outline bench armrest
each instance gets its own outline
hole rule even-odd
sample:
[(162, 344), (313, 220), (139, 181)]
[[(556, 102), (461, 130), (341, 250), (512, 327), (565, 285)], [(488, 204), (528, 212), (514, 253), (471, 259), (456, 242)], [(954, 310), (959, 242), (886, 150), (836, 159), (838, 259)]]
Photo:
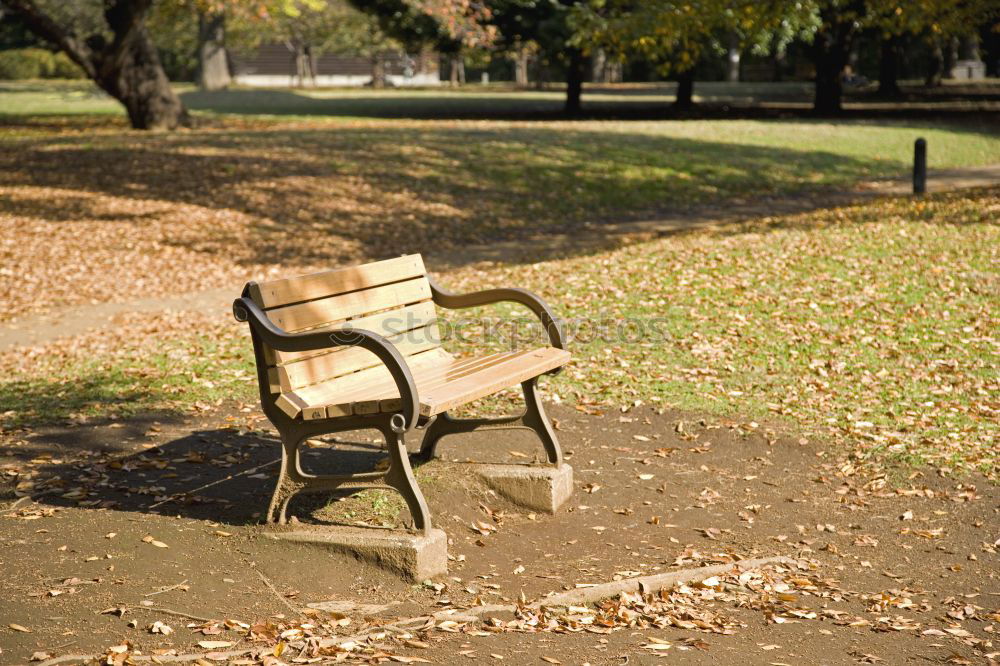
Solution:
[(238, 321), (249, 322), (251, 328), (265, 344), (278, 351), (299, 352), (331, 348), (341, 346), (354, 346), (363, 348), (375, 354), (390, 372), (400, 393), (401, 409), (405, 422), (405, 430), (412, 430), (416, 426), (419, 416), (419, 399), (416, 385), (405, 359), (392, 343), (379, 334), (361, 329), (348, 329), (301, 333), (288, 333), (273, 323), (256, 303), (247, 297), (240, 297), (233, 302), (233, 314)]
[(463, 294), (456, 294), (443, 289), (429, 274), (427, 276), (432, 292), (433, 301), (440, 306), (450, 309), (459, 309), (503, 302), (516, 302), (529, 308), (540, 320), (549, 338), (550, 346), (561, 349), (566, 349), (561, 326), (550, 307), (540, 298), (532, 292), (518, 288), (498, 288)]

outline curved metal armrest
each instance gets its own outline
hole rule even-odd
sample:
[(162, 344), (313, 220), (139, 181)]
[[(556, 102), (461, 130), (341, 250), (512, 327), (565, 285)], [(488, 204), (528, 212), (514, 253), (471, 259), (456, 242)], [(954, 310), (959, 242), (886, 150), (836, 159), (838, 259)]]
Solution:
[(255, 333), (259, 335), (263, 342), (277, 351), (298, 352), (325, 349), (340, 346), (354, 346), (363, 348), (375, 354), (390, 372), (400, 393), (401, 409), (405, 422), (405, 430), (412, 430), (417, 424), (419, 416), (419, 397), (413, 377), (404, 358), (393, 344), (377, 333), (360, 329), (336, 330), (294, 334), (288, 333), (274, 324), (257, 304), (247, 297), (240, 297), (233, 302), (233, 312), (236, 320), (248, 322)]
[(539, 318), (548, 335), (551, 346), (561, 349), (566, 349), (561, 325), (551, 309), (545, 302), (532, 292), (518, 288), (503, 288), (491, 289), (465, 294), (455, 294), (444, 289), (428, 274), (427, 276), (435, 303), (449, 309), (458, 309), (491, 304), (505, 301), (518, 303), (527, 307)]

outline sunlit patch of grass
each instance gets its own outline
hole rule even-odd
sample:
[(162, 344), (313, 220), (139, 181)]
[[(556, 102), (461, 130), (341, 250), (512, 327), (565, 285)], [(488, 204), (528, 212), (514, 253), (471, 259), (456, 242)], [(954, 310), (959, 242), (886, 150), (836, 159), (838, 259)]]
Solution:
[[(575, 362), (558, 376), (543, 381), (547, 394), (590, 411), (625, 408), (641, 403), (759, 419), (783, 419), (804, 430), (856, 448), (863, 458), (979, 467), (992, 473), (996, 471), (998, 322), (996, 255), (999, 245), (997, 189), (918, 200), (901, 199), (690, 234), (581, 258), (453, 273), (444, 280), (453, 288), (464, 290), (494, 285), (523, 285), (543, 293), (567, 319), (657, 320), (656, 339), (616, 340), (614, 328), (602, 339), (572, 341)], [(0, 392), (11, 414), (7, 421), (33, 423), (79, 415), (126, 415), (150, 408), (183, 408), (233, 397), (252, 400), (255, 386), (248, 343), (240, 326), (222, 326), (207, 336), (177, 336), (162, 344), (150, 335), (140, 336), (140, 344), (93, 353), (65, 350), (33, 364), (31, 376), (11, 366)], [(517, 389), (475, 408), (506, 413), (520, 406)], [(447, 342), (457, 353), (481, 350), (485, 344), (475, 336), (467, 345)], [(524, 313), (515, 307), (499, 307), (489, 313), (503, 318)], [(511, 345), (501, 331), (490, 343), (497, 349)]]
[(0, 354), (0, 365), (5, 379), (0, 382), (0, 401), (4, 428), (44, 424), (67, 420), (82, 421), (94, 419), (125, 418), (138, 413), (154, 411), (202, 411), (211, 409), (225, 401), (247, 401), (255, 398), (256, 376), (249, 341), (230, 327), (217, 325), (208, 318), (168, 314), (162, 316), (146, 315), (132, 319), (143, 322), (133, 328), (126, 326), (110, 333), (105, 331), (47, 345), (44, 353), (15, 348)]
[[(923, 460), (937, 465), (997, 470), (998, 377), (1000, 190), (992, 188), (916, 199), (900, 198), (703, 230), (568, 259), (463, 269), (442, 277), (446, 285), (461, 292), (489, 286), (524, 286), (542, 293), (569, 322), (631, 320), (656, 324), (637, 339), (621, 339), (614, 330), (573, 340), (574, 364), (544, 383), (549, 395), (589, 411), (629, 408), (640, 403), (758, 419), (778, 419), (834, 441), (871, 460)], [(370, 202), (424, 202), (428, 209), (413, 208), (406, 229), (422, 228), (441, 242), (494, 233), (508, 223), (522, 229), (561, 224), (574, 216), (646, 205), (662, 187), (655, 168), (696, 174), (691, 183), (725, 192), (755, 193), (765, 183), (790, 190), (802, 183), (787, 151), (802, 151), (803, 159), (833, 179), (853, 179), (864, 140), (876, 147), (880, 136), (900, 152), (913, 127), (741, 123), (635, 124), (626, 131), (651, 135), (649, 146), (682, 145), (739, 127), (741, 141), (783, 146), (782, 151), (743, 152), (723, 143), (694, 143), (690, 154), (620, 147), (624, 124), (509, 124), (478, 128), (423, 125), (338, 132), (276, 132), (266, 136), (226, 135), (216, 149), (227, 155), (270, 140), (280, 155), (327, 139), (344, 150), (330, 151), (339, 171), (357, 168), (369, 190), (359, 218), (344, 217), (344, 233), (369, 233), (376, 210)], [(257, 386), (244, 326), (144, 315), (121, 325), (121, 347), (96, 335), (31, 356), (25, 351), (3, 354), (0, 393), (9, 423), (33, 423), (76, 415), (127, 414), (151, 408), (185, 409), (229, 398), (252, 399)], [(285, 207), (317, 201), (315, 181), (296, 189), (284, 180), (272, 190)], [(997, 143), (983, 134), (966, 133), (954, 155), (975, 156)], [(237, 182), (227, 196), (262, 197), (265, 181)], [(223, 236), (196, 248), (207, 263), (228, 248)], [(505, 146), (499, 154), (483, 153), (472, 139), (487, 135)], [(180, 151), (200, 142), (178, 137), (165, 148)], [(403, 137), (415, 137), (420, 149), (399, 150)], [(652, 140), (685, 130), (677, 144)], [(315, 249), (302, 235), (287, 247)], [(238, 169), (267, 169), (260, 161), (244, 161)], [(841, 157), (815, 149), (829, 140)], [(380, 159), (363, 161), (361, 149), (376, 151)], [(299, 226), (328, 235), (323, 223)], [(397, 244), (399, 234), (387, 226), (384, 237)], [(492, 313), (513, 316), (518, 308), (496, 308)], [(516, 405), (515, 393), (493, 406)], [(666, 194), (694, 202), (679, 188)], [(254, 204), (270, 211), (266, 197)]]
[(406, 505), (399, 493), (389, 490), (374, 489), (359, 492), (347, 497), (335, 499), (327, 504), (318, 515), (321, 519), (354, 524), (363, 524), (384, 527), (396, 527), (401, 512), (406, 509)]
[(618, 340), (613, 332), (602, 340), (573, 342), (574, 364), (551, 381), (551, 391), (585, 409), (627, 408), (642, 403), (760, 419), (780, 419), (853, 448), (864, 458), (930, 463), (952, 467), (976, 466), (992, 474), (997, 472), (1000, 340), (998, 253), (1000, 249), (1000, 189), (992, 189), (920, 199), (894, 199), (694, 233), (595, 255), (529, 266), (503, 266), (486, 272), (464, 271), (449, 277), (450, 286), (465, 290), (489, 285), (518, 284), (541, 291), (566, 317), (659, 320), (663, 334), (632, 341)]
[[(822, 204), (809, 198), (873, 179), (906, 176), (915, 137), (928, 138), (932, 167), (970, 166), (995, 161), (1000, 153), (1000, 135), (995, 124), (973, 119), (959, 125), (925, 120), (820, 122), (811, 120), (569, 121), (446, 120), (373, 117), (362, 119), (327, 115), (356, 102), (385, 109), (415, 100), (443, 113), (471, 100), (489, 101), (494, 93), (513, 104), (535, 98), (483, 90), (482, 95), (418, 92), (323, 91), (318, 100), (300, 91), (227, 91), (205, 99), (239, 101), (239, 113), (220, 113), (191, 130), (163, 133), (125, 131), (120, 117), (72, 114), (86, 84), (0, 84), (0, 108), (10, 112), (0, 122), (0, 220), (7, 233), (0, 260), (10, 271), (0, 273), (0, 320), (61, 306), (159, 296), (236, 284), (249, 276), (310, 271), (408, 252), (434, 252), (460, 262), (468, 245), (505, 241), (529, 247), (539, 237), (599, 233), (602, 223), (679, 216), (694, 206), (704, 214), (766, 195), (798, 198), (799, 205)], [(307, 117), (255, 116), (287, 101), (316, 111)], [(46, 111), (32, 106), (35, 95), (56, 99)], [(122, 259), (123, 247), (142, 258)]]

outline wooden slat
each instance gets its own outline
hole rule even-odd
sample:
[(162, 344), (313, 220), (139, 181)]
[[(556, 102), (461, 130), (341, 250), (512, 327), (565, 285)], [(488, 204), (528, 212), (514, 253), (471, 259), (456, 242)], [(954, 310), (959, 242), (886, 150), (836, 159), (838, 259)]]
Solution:
[[(409, 363), (418, 390), (422, 414), (428, 416), (439, 413), (514, 385), (565, 364), (570, 358), (569, 353), (554, 347), (512, 352), (503, 352), (479, 358), (454, 359), (440, 348), (414, 356)], [(348, 376), (301, 389), (290, 394), (311, 407), (326, 405), (326, 416), (331, 417), (399, 410), (398, 389), (385, 367), (374, 367)]]
[(563, 365), (570, 360), (569, 352), (552, 347), (546, 347), (519, 357), (512, 362), (500, 364), (446, 383), (420, 395), (421, 413), (426, 416), (437, 414), (509, 387)]
[[(569, 353), (552, 348), (499, 353), (486, 358), (455, 360), (446, 365), (427, 372), (415, 373), (422, 414), (430, 416), (512, 386), (562, 365), (569, 360)], [(380, 393), (368, 393), (367, 400), (355, 401), (354, 405), (362, 404), (364, 409), (371, 411), (370, 403), (379, 403), (380, 411), (394, 411), (400, 407), (396, 389), (393, 385), (380, 387)], [(337, 409), (343, 409), (346, 405), (338, 404)]]
[[(502, 352), (485, 357), (458, 360), (447, 366), (435, 369), (431, 372), (423, 374), (415, 380), (418, 386), (418, 395), (422, 395), (448, 383), (468, 375), (481, 372), (492, 366), (510, 362), (528, 351), (519, 352)], [(384, 397), (379, 400), (380, 411), (385, 412), (397, 411), (400, 407), (401, 403), (399, 398), (391, 397)], [(394, 395), (395, 391), (389, 391), (390, 395)]]
[(276, 401), (277, 406), (288, 415), (293, 418), (297, 417), (300, 413), (305, 420), (312, 420), (326, 417), (326, 409), (320, 405), (311, 405), (293, 393), (280, 395)]
[(293, 393), (279, 395), (276, 401), (277, 406), (285, 412), (289, 417), (294, 418), (298, 416), (304, 407), (308, 406), (307, 402)]
[(419, 277), (410, 280), (310, 301), (305, 303), (277, 308), (268, 312), (268, 317), (274, 324), (288, 332), (297, 332), (336, 322), (385, 309), (392, 308), (425, 300), (431, 297), (429, 283), (425, 277)]
[[(360, 381), (354, 381), (354, 375), (329, 382), (324, 393), (320, 396), (310, 397), (310, 402), (314, 404), (324, 401), (329, 404), (328, 414), (339, 414), (352, 411), (356, 413), (373, 413), (377, 411), (394, 411), (399, 409), (398, 389), (388, 371), (383, 368), (375, 368), (378, 372), (369, 374)], [(500, 353), (486, 358), (453, 359), (449, 356), (432, 358), (427, 362), (410, 362), (410, 368), (419, 394), (442, 383), (478, 370), (483, 367), (503, 361), (510, 353)], [(413, 358), (423, 360), (425, 353)]]
[[(386, 337), (392, 337), (404, 331), (423, 327), (436, 321), (437, 317), (436, 309), (432, 301), (425, 301), (405, 307), (386, 311), (345, 321), (341, 321), (316, 329), (321, 331), (341, 329), (348, 325), (352, 328), (370, 331)], [(333, 353), (336, 349), (316, 350), (304, 352), (289, 352), (273, 351), (273, 359), (269, 359), (272, 363), (285, 364), (328, 353)]]
[(267, 309), (373, 287), (422, 275), (426, 272), (420, 254), (414, 254), (372, 263), (285, 279), (275, 280), (255, 285), (251, 289), (251, 298), (261, 307)]
[[(343, 398), (355, 396), (358, 389), (364, 387), (371, 387), (377, 389), (391, 387), (395, 390), (395, 383), (385, 365), (379, 365), (325, 382), (297, 389), (293, 393), (309, 404), (316, 405), (326, 405), (351, 402)], [(412, 373), (417, 374), (426, 369), (448, 363), (453, 358), (445, 351), (439, 347), (407, 357), (407, 363)]]
[[(301, 361), (277, 367), (278, 380), (282, 391), (286, 392), (381, 364), (381, 362), (374, 353), (359, 347), (343, 347), (336, 351)], [(441, 346), (434, 324), (422, 328), (413, 330), (388, 339), (404, 357)]]

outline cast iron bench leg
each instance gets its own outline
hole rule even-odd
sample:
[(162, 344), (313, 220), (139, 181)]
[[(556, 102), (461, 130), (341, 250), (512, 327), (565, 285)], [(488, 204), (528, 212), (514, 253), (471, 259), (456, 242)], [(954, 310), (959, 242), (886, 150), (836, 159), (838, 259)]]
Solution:
[(445, 413), (440, 414), (426, 429), (419, 453), (419, 459), (425, 461), (433, 459), (437, 445), (442, 437), (453, 434), (495, 429), (527, 429), (533, 431), (540, 439), (546, 454), (547, 462), (558, 467), (562, 462), (562, 453), (556, 436), (546, 414), (537, 389), (537, 377), (521, 383), (525, 401), (525, 409), (520, 415), (495, 418), (465, 419), (456, 419)]
[(403, 497), (413, 518), (414, 528), (426, 534), (431, 528), (429, 509), (413, 475), (405, 447), (404, 434), (395, 432), (390, 425), (377, 426), (385, 437), (389, 454), (390, 464), (386, 472), (370, 472), (340, 475), (313, 475), (305, 473), (300, 466), (299, 449), (301, 442), (316, 434), (288, 433), (282, 435), (282, 461), (278, 480), (267, 512), (267, 522), (282, 524), (287, 523), (287, 509), (291, 499), (299, 493), (308, 493), (372, 489), (386, 489), (395, 490)]
[(431, 521), (429, 509), (413, 474), (405, 444), (404, 433), (394, 431), (391, 426), (380, 428), (385, 438), (389, 452), (390, 464), (385, 474), (385, 484), (394, 489), (402, 496), (408, 507), (414, 522), (415, 529), (427, 534), (431, 528)]

